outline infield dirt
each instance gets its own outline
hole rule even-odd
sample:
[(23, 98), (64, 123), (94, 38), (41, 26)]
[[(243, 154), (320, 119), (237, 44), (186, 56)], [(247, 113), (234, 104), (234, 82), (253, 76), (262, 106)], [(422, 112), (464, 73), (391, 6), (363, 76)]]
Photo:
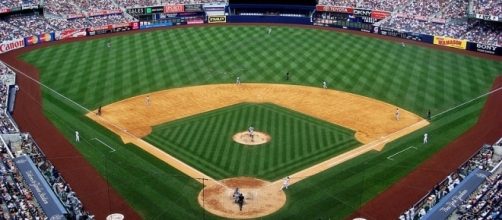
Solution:
[[(199, 203), (214, 214), (230, 218), (249, 218), (263, 216), (278, 210), (285, 203), (272, 201), (282, 201), (283, 193), (276, 195), (270, 192), (280, 191), (281, 179), (269, 184), (252, 187), (252, 193), (272, 196), (256, 198), (248, 203), (248, 207), (255, 207), (251, 210), (243, 213), (228, 209), (228, 201), (213, 202), (218, 198), (225, 195), (230, 187), (225, 187), (224, 181), (218, 181), (179, 160), (142, 139), (152, 132), (152, 127), (182, 118), (244, 102), (263, 103), (271, 103), (300, 112), (307, 115), (345, 127), (355, 131), (355, 136), (363, 145), (291, 175), (290, 185), (302, 180), (307, 176), (311, 176), (372, 150), (380, 150), (389, 142), (412, 132), (429, 124), (427, 121), (414, 114), (403, 109), (399, 109), (399, 121), (396, 117), (397, 106), (366, 97), (350, 93), (327, 89), (285, 84), (251, 84), (226, 84), (206, 85), (171, 89), (137, 96), (102, 107), (100, 116), (96, 114), (97, 110), (87, 114), (87, 116), (119, 135), (125, 143), (132, 143), (202, 183), (201, 176), (206, 178), (204, 190), (211, 202), (206, 206), (203, 198), (199, 194)], [(258, 206), (256, 204), (270, 204), (274, 205)]]

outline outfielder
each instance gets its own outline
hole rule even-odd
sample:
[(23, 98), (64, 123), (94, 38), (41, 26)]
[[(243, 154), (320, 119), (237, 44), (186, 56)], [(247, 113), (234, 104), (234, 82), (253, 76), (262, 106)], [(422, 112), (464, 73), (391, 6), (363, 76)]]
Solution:
[(428, 142), (428, 135), (426, 132), (423, 137), (423, 144), (427, 144)]
[(270, 35), (272, 30), (272, 27), (269, 27), (268, 30), (268, 35)]
[(240, 78), (238, 75), (236, 79), (236, 84), (239, 85), (240, 85), (241, 81), (240, 83)]
[(327, 85), (326, 81), (323, 81), (323, 88), (326, 89), (327, 89)]

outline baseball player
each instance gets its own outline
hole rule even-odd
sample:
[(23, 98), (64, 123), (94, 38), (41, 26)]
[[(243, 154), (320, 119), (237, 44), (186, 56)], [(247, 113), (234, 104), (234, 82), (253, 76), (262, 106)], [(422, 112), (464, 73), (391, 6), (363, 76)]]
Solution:
[(423, 144), (427, 144), (428, 142), (428, 135), (426, 132), (423, 137)]
[(268, 35), (270, 35), (272, 30), (272, 27), (269, 27), (268, 30)]
[(237, 76), (236, 81), (236, 85), (240, 85), (241, 81), (240, 83), (240, 78), (241, 77)]
[(327, 89), (327, 85), (326, 81), (323, 81), (323, 88), (326, 89)]
[(151, 99), (150, 101), (150, 97), (148, 94), (146, 97), (145, 103), (146, 101), (146, 105), (150, 105)]
[(403, 42), (401, 42), (402, 47), (406, 47), (405, 43)]
[(395, 116), (396, 120), (399, 120), (400, 116), (400, 113), (399, 108), (396, 108)]
[(288, 175), (283, 181), (283, 187), (282, 185), (281, 190), (286, 189), (288, 189), (290, 178)]
[(76, 142), (79, 142), (80, 141), (79, 132), (77, 131), (75, 131), (75, 138)]

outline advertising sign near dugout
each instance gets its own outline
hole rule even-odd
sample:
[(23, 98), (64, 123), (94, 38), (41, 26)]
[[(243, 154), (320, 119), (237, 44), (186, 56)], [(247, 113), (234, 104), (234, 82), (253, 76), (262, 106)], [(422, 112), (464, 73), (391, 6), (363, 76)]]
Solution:
[(208, 23), (226, 23), (226, 16), (209, 16), (208, 19)]

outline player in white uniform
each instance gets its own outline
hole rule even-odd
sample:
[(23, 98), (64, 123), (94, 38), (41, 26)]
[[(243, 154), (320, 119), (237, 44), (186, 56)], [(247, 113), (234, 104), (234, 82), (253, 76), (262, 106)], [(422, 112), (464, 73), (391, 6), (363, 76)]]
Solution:
[(326, 81), (323, 81), (323, 88), (326, 89), (327, 89), (327, 85)]
[(290, 177), (289, 176), (285, 178), (284, 177), (283, 183), (283, 187), (282, 185), (281, 190), (286, 189), (288, 189)]
[(79, 132), (77, 131), (75, 131), (75, 138), (76, 142), (79, 142), (80, 141)]
[(428, 143), (428, 135), (426, 132), (423, 137), (423, 143), (426, 144)]

